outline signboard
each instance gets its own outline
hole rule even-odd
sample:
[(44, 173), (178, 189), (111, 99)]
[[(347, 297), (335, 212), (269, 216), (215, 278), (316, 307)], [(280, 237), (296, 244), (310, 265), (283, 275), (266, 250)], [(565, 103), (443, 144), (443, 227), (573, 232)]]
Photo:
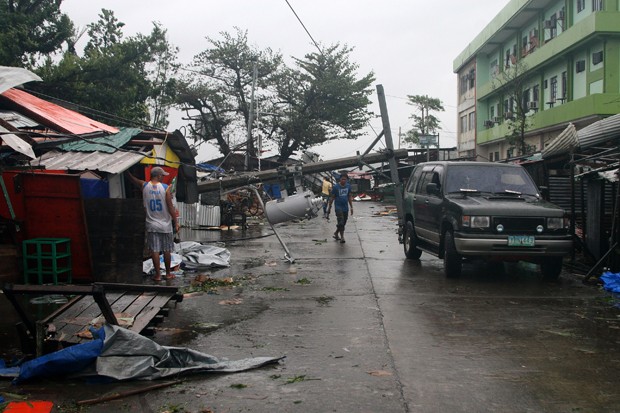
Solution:
[(419, 142), (421, 146), (437, 146), (438, 135), (420, 135), (419, 138)]

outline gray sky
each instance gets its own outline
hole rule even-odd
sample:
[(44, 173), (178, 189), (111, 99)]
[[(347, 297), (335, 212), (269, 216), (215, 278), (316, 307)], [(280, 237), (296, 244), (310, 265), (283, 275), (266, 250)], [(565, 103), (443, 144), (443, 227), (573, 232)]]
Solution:
[[(352, 59), (360, 66), (359, 74), (374, 72), (377, 84), (384, 85), (392, 134), (397, 145), (399, 127), (404, 132), (412, 127), (410, 116), (413, 110), (412, 106), (406, 104), (406, 95), (427, 95), (441, 99), (446, 110), (438, 115), (441, 120), (440, 143), (442, 147), (456, 146), (456, 121), (457, 79), (452, 70), (453, 60), (508, 2), (508, 0), (385, 0), (381, 2), (366, 0), (288, 0), (315, 40), (326, 46), (338, 42), (353, 47)], [(234, 34), (234, 26), (248, 31), (249, 42), (261, 48), (269, 47), (287, 56), (303, 57), (307, 53), (317, 50), (285, 0), (100, 0), (92, 2), (81, 0), (64, 0), (61, 8), (80, 28), (95, 21), (102, 8), (113, 10), (117, 19), (126, 24), (123, 31), (126, 36), (150, 32), (154, 21), (162, 24), (168, 31), (169, 41), (180, 49), (180, 63), (189, 63), (193, 56), (209, 47), (204, 37), (217, 37), (223, 30)], [(372, 119), (366, 137), (354, 141), (344, 140), (312, 148), (325, 159), (353, 156), (356, 150), (363, 152), (382, 129), (381, 119)], [(218, 151), (204, 144), (200, 149), (197, 161), (202, 161), (219, 156)], [(178, 114), (171, 117), (171, 130), (184, 125)], [(374, 92), (372, 110), (378, 114), (379, 108)]]

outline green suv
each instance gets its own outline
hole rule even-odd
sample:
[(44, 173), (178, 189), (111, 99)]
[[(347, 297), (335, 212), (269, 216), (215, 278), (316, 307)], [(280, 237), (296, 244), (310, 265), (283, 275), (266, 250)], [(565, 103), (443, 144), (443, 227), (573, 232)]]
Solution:
[(542, 199), (536, 186), (525, 169), (519, 165), (487, 162), (458, 162), (442, 161), (418, 164), (414, 169), (404, 189), (403, 203), (404, 209), (404, 224), (403, 235), (404, 251), (407, 258), (418, 260), (423, 250), (443, 259), (445, 276), (458, 277), (461, 273), (463, 259), (483, 259), (489, 261), (525, 261), (539, 264), (544, 278), (548, 280), (556, 280), (561, 273), (563, 257), (572, 251), (572, 238), (568, 231), (568, 220), (563, 209)]

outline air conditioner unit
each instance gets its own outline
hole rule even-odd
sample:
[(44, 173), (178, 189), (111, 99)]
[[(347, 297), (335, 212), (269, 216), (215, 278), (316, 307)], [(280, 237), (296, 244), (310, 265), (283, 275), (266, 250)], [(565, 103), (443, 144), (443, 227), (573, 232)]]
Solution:
[(556, 14), (556, 18), (559, 20), (563, 20), (564, 18), (564, 10), (562, 9), (563, 10), (559, 10)]
[(513, 112), (505, 112), (504, 114), (504, 118), (508, 120), (510, 120), (514, 118), (514, 116)]
[(547, 29), (551, 29), (555, 28), (556, 24), (557, 23), (553, 20), (545, 20), (544, 23), (544, 28)]
[(499, 117), (494, 117), (493, 122), (495, 123), (499, 123), (501, 122), (501, 118)]
[(536, 101), (530, 101), (528, 105), (529, 109), (535, 110), (538, 109), (538, 102)]
[(484, 126), (489, 128), (494, 126), (495, 123), (491, 120), (487, 120), (484, 122)]

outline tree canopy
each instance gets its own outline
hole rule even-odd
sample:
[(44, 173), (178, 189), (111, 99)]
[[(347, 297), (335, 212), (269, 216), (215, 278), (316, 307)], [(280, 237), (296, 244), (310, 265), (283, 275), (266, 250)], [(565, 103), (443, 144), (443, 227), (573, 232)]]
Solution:
[[(251, 44), (246, 31), (236, 28), (233, 33), (223, 32), (216, 37), (207, 38), (207, 48), (195, 56), (190, 64), (183, 67), (177, 61), (178, 48), (168, 42), (166, 29), (154, 21), (151, 33), (124, 37), (125, 24), (117, 19), (112, 10), (102, 9), (96, 21), (80, 29), (65, 15), (60, 12), (61, 0), (0, 0), (2, 30), (0, 37), (0, 64), (29, 68), (45, 81), (26, 85), (31, 92), (69, 107), (94, 119), (116, 126), (127, 125), (166, 128), (168, 124), (168, 112), (172, 105), (184, 109), (189, 116), (189, 130), (196, 141), (213, 141), (224, 155), (245, 144), (251, 156), (257, 156), (256, 143), (259, 139), (278, 149), (280, 161), (284, 161), (297, 152), (337, 139), (357, 139), (372, 115), (369, 108), (374, 73), (358, 74), (359, 66), (351, 60), (353, 48), (336, 44), (301, 57), (291, 57), (290, 64), (286, 64), (281, 54), (269, 48), (260, 48)], [(77, 48), (79, 40), (86, 43), (82, 51)]]
[(432, 112), (444, 111), (443, 104), (440, 99), (435, 98), (424, 95), (408, 95), (408, 104), (414, 106), (416, 110), (410, 117), (413, 121), (413, 128), (405, 133), (404, 143), (416, 144), (420, 144), (420, 136), (436, 134), (439, 127), (440, 121)]
[[(284, 161), (296, 152), (335, 139), (356, 139), (370, 117), (367, 109), (374, 75), (370, 73), (360, 78), (356, 77), (358, 66), (350, 61), (351, 48), (334, 44), (320, 52), (310, 53), (301, 58), (293, 58), (294, 66), (289, 68), (284, 63), (281, 55), (268, 48), (263, 50), (249, 44), (246, 32), (236, 28), (236, 34), (220, 33), (221, 39), (208, 38), (209, 48), (195, 57), (178, 95), (178, 103), (183, 106), (190, 116), (198, 120), (200, 127), (193, 131), (200, 140), (215, 140), (223, 154), (228, 154), (235, 145), (247, 144), (251, 155), (256, 157), (256, 144), (257, 134), (277, 145), (280, 161)], [(247, 129), (252, 114), (260, 118), (260, 122)], [(251, 94), (254, 89), (254, 101), (259, 103), (251, 109)]]
[(84, 56), (79, 56), (69, 48), (65, 51), (58, 64), (50, 58), (33, 70), (45, 80), (41, 83), (29, 85), (30, 89), (66, 102), (71, 102), (77, 105), (74, 109), (83, 112), (90, 117), (108, 123), (117, 124), (149, 125), (162, 128), (167, 127), (167, 108), (172, 105), (174, 93), (174, 73), (176, 69), (176, 48), (169, 44), (166, 38), (166, 31), (156, 23), (148, 36), (139, 35), (125, 39), (122, 32), (123, 23), (118, 21), (111, 10), (102, 9), (97, 22), (88, 25), (88, 41), (84, 49)]
[(36, 66), (38, 59), (51, 55), (60, 51), (62, 47), (74, 33), (74, 25), (67, 15), (60, 12), (61, 1), (55, 0), (0, 0), (0, 61), (0, 65), (32, 68)]

